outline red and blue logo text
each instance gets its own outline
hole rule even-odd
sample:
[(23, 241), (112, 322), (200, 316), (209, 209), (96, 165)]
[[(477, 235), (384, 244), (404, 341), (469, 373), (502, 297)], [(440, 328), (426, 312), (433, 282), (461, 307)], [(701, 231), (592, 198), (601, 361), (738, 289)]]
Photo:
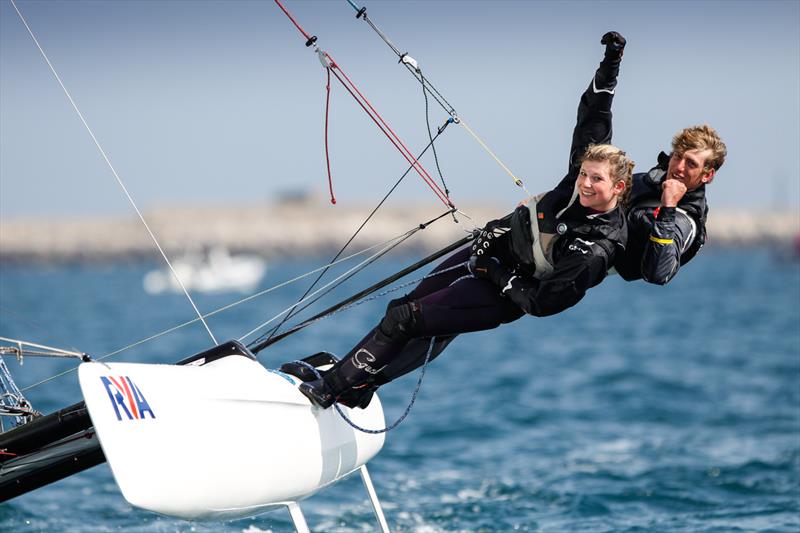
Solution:
[(149, 413), (151, 418), (155, 418), (155, 414), (137, 386), (133, 382), (128, 376), (120, 376), (116, 377), (110, 376), (101, 376), (100, 378), (106, 390), (117, 417), (119, 421), (123, 420), (123, 414), (127, 420), (139, 420), (144, 419), (145, 413)]

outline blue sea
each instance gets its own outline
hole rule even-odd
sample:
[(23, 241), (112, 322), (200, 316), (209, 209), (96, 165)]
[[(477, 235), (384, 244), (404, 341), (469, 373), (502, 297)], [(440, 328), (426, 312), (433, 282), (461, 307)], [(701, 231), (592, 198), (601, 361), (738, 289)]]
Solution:
[[(578, 306), (549, 319), (528, 317), (491, 331), (461, 336), (428, 369), (415, 405), (406, 421), (388, 434), (384, 448), (368, 466), (392, 531), (421, 533), (518, 531), (665, 532), (800, 531), (800, 263), (782, 259), (771, 250), (708, 248), (667, 287), (624, 282), (614, 276), (592, 290)], [(142, 288), (142, 276), (156, 264), (41, 266), (0, 266), (0, 335), (85, 351), (98, 358), (194, 318), (192, 309), (183, 295), (148, 296)], [(102, 465), (0, 505), (0, 530), (12, 532), (293, 532), (288, 513), (280, 511), (226, 523), (192, 523), (133, 509), (120, 495), (107, 464)], [(389, 296), (368, 302), (324, 320), (259, 354), (268, 368), (324, 349), (343, 355), (380, 316)], [(355, 475), (301, 502), (311, 530), (321, 532), (374, 531), (378, 529), (360, 479)], [(75, 367), (75, 362), (26, 358), (22, 367), (12, 357), (5, 361), (36, 408), (48, 412), (81, 400), (75, 372), (41, 383), (46, 378)], [(210, 317), (208, 324), (218, 339), (238, 338), (292, 304), (308, 286), (309, 278)], [(209, 347), (212, 341), (201, 325), (193, 324), (112, 356), (111, 361), (173, 362)], [(379, 263), (324, 298), (305, 313), (316, 311), (417, 259), (408, 253)], [(416, 372), (380, 390), (388, 424), (404, 412), (418, 379)], [(292, 278), (325, 262), (321, 259), (272, 261), (262, 289)], [(197, 306), (205, 313), (243, 297), (243, 294), (196, 295)], [(194, 446), (209, 446), (208, 460), (237, 450), (219, 450), (199, 441)]]

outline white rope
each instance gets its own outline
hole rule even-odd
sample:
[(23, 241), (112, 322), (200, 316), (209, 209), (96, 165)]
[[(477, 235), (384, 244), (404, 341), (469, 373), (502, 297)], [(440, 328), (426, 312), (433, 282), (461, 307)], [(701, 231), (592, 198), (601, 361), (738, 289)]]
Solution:
[(218, 344), (213, 334), (180, 278), (159, 243), (114, 167), (67, 89), (43, 49), (24, 17), (17, 6), (15, 0), (10, 1), (21, 20), (68, 99), (112, 173), (155, 244), (172, 273), (216, 346)]
[[(378, 247), (387, 247), (404, 238), (411, 233), (416, 232), (419, 228), (415, 228), (381, 243), (376, 244), (361, 250), (332, 263), (326, 264), (292, 279), (288, 280), (232, 303), (226, 305), (197, 318), (172, 327), (94, 359), (96, 361), (101, 361), (128, 350), (195, 323), (202, 318), (207, 318), (230, 309), (241, 304), (303, 279), (321, 271), (364, 254)], [(75, 367), (49, 377), (21, 389), (24, 392), (58, 378), (74, 372), (78, 367)]]
[(484, 149), (505, 171), (514, 181), (516, 185), (522, 188), (526, 192), (528, 196), (533, 196), (527, 189), (521, 179), (515, 176), (511, 170), (505, 165), (485, 143), (468, 125), (461, 117), (458, 117), (458, 121), (468, 132)]
[[(253, 329), (238, 339), (240, 342), (276, 320), (281, 316), (295, 308), (299, 305), (307, 301), (324, 290), (352, 273), (381, 255), (386, 251), (390, 249), (393, 245), (386, 245), (376, 253), (370, 256), (321, 287), (310, 293), (304, 298), (291, 305), (276, 315)], [(421, 228), (416, 228), (406, 233), (403, 237), (410, 236)]]

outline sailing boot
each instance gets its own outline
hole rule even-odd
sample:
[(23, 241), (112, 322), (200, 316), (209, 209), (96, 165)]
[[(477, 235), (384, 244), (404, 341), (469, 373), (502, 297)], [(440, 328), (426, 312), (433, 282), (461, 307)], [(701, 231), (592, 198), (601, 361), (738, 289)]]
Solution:
[(296, 377), (305, 382), (313, 381), (318, 379), (317, 374), (308, 365), (317, 368), (322, 366), (335, 364), (337, 360), (330, 352), (319, 352), (310, 356), (304, 358), (300, 361), (292, 361), (284, 363), (279, 367), (279, 371)]
[[(415, 301), (388, 308), (386, 314), (372, 335), (358, 345), (346, 356), (332, 367), (321, 379), (301, 384), (298, 389), (314, 404), (327, 409), (341, 396), (352, 389), (358, 389), (364, 386), (371, 388), (375, 386), (376, 377), (405, 345), (422, 323), (418, 305)], [(358, 404), (362, 403), (362, 395), (358, 394)], [(347, 400), (356, 400), (352, 396)]]
[(369, 378), (367, 382), (360, 386), (353, 387), (343, 393), (337, 398), (337, 402), (350, 408), (354, 408), (358, 407), (364, 409), (369, 405), (375, 393), (379, 387), (391, 381), (382, 370), (381, 372)]
[(351, 387), (349, 383), (341, 377), (341, 366), (347, 359), (343, 359), (327, 372), (322, 378), (300, 384), (299, 391), (309, 399), (314, 404), (325, 409), (331, 406), (336, 400), (339, 395)]

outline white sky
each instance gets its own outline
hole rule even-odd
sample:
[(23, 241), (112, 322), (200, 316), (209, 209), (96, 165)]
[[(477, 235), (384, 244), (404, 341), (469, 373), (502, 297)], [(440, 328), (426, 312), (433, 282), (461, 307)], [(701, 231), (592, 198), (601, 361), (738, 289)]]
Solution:
[[(639, 172), (649, 169), (680, 127), (706, 122), (717, 128), (729, 147), (729, 159), (708, 192), (712, 207), (797, 209), (800, 202), (800, 1), (637, 2), (358, 2), (395, 44), (418, 60), (425, 74), (533, 193), (552, 187), (564, 173), (578, 99), (602, 56), (601, 35), (614, 28), (629, 39), (614, 108), (615, 142), (635, 158)], [(273, 1), (18, 1), (18, 5), (141, 209), (186, 204), (236, 205), (270, 201), (288, 190), (326, 191), (327, 185), (323, 140), (325, 71), (286, 16)], [(8, 1), (0, 0), (0, 217), (132, 213), (126, 199)], [(427, 143), (422, 89), (346, 1), (286, 1), (287, 8), (334, 58), (413, 151)], [(339, 84), (332, 84), (330, 151), (336, 193), (340, 204), (375, 202), (405, 170), (405, 162)], [(440, 162), (456, 204), (487, 202), (512, 208), (522, 192), (461, 128), (450, 126), (437, 144)], [(408, 175), (396, 200), (435, 205), (437, 200), (415, 175)], [(431, 123), (440, 125), (447, 116), (431, 102)], [(422, 161), (435, 176), (433, 158)]]

